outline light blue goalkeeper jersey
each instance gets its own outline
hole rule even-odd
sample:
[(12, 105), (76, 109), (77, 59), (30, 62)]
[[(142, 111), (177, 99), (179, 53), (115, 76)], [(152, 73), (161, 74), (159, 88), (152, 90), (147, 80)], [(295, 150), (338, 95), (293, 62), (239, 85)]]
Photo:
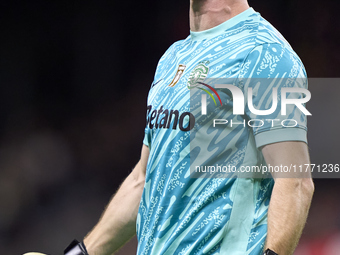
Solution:
[[(306, 117), (294, 106), (288, 107), (286, 116), (280, 116), (280, 104), (275, 112), (266, 118), (276, 119), (275, 125), (270, 121), (252, 127), (239, 124), (232, 127), (228, 126), (214, 130), (211, 124), (205, 122), (212, 111), (221, 119), (233, 118), (239, 122), (260, 118), (251, 112), (246, 103), (244, 115), (233, 116), (231, 95), (221, 89), (214, 89), (209, 82), (215, 79), (231, 79), (246, 97), (249, 86), (253, 88), (253, 105), (258, 109), (270, 109), (272, 98), (269, 88), (297, 87), (306, 88), (307, 83), (296, 79), (306, 77), (305, 69), (297, 55), (276, 29), (251, 8), (214, 28), (200, 32), (191, 32), (190, 36), (173, 44), (160, 59), (148, 97), (147, 116), (144, 143), (150, 151), (147, 167), (145, 186), (140, 203), (137, 219), (138, 254), (142, 255), (226, 254), (231, 255), (260, 254), (263, 248), (267, 232), (267, 213), (274, 181), (270, 178), (192, 178), (189, 167), (203, 157), (197, 155), (197, 147), (192, 146), (192, 139), (201, 139), (204, 148), (199, 149), (207, 152), (209, 165), (217, 162), (226, 165), (232, 165), (239, 169), (243, 166), (256, 166), (265, 165), (261, 151), (261, 147), (267, 144), (284, 141), (306, 141)], [(194, 114), (200, 105), (191, 101), (199, 84), (203, 86), (198, 91), (207, 95), (207, 115)], [(263, 87), (252, 79), (270, 79), (284, 77), (284, 81), (271, 83)], [(286, 127), (279, 124), (285, 119), (294, 117), (296, 124)], [(209, 125), (207, 129), (202, 131), (198, 128)]]

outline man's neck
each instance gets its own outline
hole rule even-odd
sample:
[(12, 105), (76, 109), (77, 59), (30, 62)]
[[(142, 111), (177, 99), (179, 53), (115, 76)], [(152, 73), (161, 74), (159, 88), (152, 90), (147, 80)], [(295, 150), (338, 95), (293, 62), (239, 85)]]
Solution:
[(203, 31), (214, 27), (222, 23), (244, 11), (248, 9), (249, 7), (247, 0), (190, 0), (190, 31)]

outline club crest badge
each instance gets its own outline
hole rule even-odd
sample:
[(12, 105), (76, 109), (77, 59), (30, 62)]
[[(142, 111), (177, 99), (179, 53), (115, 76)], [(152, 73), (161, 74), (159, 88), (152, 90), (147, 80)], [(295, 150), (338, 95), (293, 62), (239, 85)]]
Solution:
[(200, 64), (196, 66), (190, 74), (187, 85), (188, 89), (190, 89), (197, 86), (205, 80), (207, 76), (209, 71), (209, 67), (207, 67), (204, 63), (200, 63)]
[[(204, 62), (199, 63), (193, 70), (190, 74), (187, 84), (187, 88), (190, 90), (196, 88), (203, 91), (209, 95), (212, 99), (215, 105), (217, 106), (217, 102), (215, 99), (213, 94), (215, 94), (219, 101), (222, 106), (222, 102), (220, 97), (216, 90), (211, 86), (205, 83), (204, 82), (209, 72), (209, 67), (205, 65), (210, 63), (207, 60), (204, 64)], [(210, 89), (213, 93), (209, 92)]]

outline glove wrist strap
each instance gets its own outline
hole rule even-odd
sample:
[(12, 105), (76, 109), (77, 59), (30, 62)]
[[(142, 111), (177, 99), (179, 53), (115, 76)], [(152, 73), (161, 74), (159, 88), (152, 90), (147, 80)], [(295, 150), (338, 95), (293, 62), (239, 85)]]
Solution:
[(73, 240), (69, 246), (64, 250), (64, 255), (90, 255), (87, 252), (86, 248), (83, 242), (80, 242), (76, 240)]

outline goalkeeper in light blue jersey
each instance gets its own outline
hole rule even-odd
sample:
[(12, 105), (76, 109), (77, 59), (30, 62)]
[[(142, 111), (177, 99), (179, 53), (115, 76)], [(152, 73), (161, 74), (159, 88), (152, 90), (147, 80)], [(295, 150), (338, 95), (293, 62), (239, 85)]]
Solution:
[[(308, 164), (306, 112), (303, 105), (287, 105), (283, 116), (280, 101), (283, 95), (290, 99), (303, 100), (302, 91), (307, 89), (306, 73), (302, 62), (288, 43), (274, 27), (249, 6), (246, 0), (190, 0), (190, 35), (185, 39), (174, 43), (160, 59), (148, 97), (145, 134), (140, 160), (120, 188), (109, 204), (100, 221), (79, 246), (81, 254), (99, 255), (112, 254), (136, 233), (138, 240), (138, 255), (188, 255), (213, 254), (226, 255), (293, 254), (306, 220), (314, 188), (310, 173), (301, 174), (295, 173), (285, 178), (274, 172), (270, 177), (264, 175), (242, 176), (236, 175), (243, 169), (261, 169)], [(221, 88), (221, 84), (230, 84), (247, 99), (238, 107), (243, 108), (243, 113), (235, 114), (236, 98), (232, 91)], [(299, 89), (299, 93), (284, 94), (282, 89)], [(224, 165), (229, 167), (227, 173), (218, 172)], [(268, 113), (264, 119), (260, 111)], [(275, 90), (279, 99), (275, 100)]]

